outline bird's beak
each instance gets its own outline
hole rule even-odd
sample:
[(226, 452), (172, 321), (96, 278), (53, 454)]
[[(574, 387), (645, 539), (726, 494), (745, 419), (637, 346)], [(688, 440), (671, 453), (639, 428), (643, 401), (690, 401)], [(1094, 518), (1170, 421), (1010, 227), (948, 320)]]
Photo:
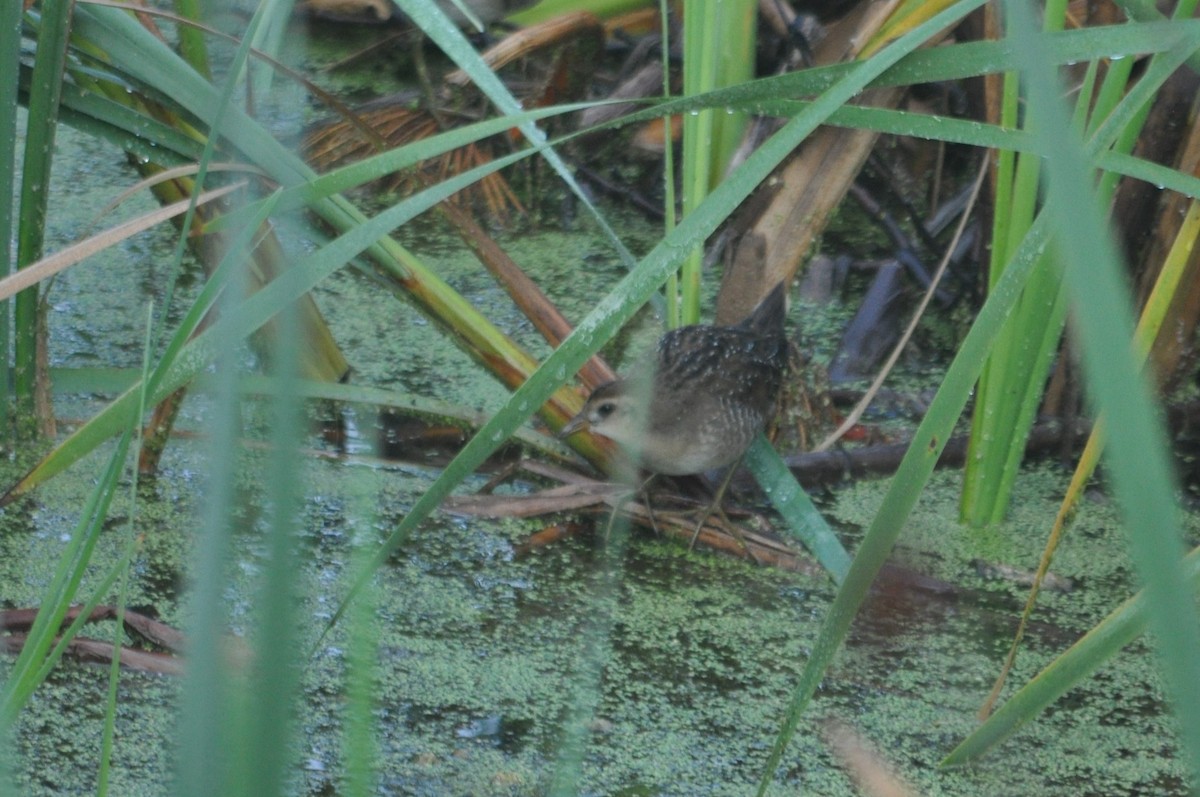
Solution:
[(576, 432), (588, 424), (588, 420), (584, 412), (581, 412), (568, 421), (560, 430), (556, 436), (560, 440), (568, 437)]

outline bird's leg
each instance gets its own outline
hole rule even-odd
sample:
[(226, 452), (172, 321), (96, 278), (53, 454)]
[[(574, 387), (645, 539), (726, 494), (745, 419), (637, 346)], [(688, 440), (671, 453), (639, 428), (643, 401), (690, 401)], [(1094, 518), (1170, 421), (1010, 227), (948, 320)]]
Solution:
[(617, 517), (624, 503), (620, 501), (611, 509), (608, 520), (605, 526), (603, 537), (605, 545), (607, 545)]
[(657, 474), (651, 473), (638, 489), (638, 492), (643, 498), (651, 528), (657, 536), (663, 536), (657, 524), (648, 489), (649, 485), (653, 482)]
[[(657, 474), (652, 474), (635, 488), (631, 484), (629, 493), (624, 493), (612, 510), (605, 528), (604, 537), (607, 540), (617, 516), (625, 505), (634, 498), (641, 497), (644, 503), (651, 526), (654, 532), (661, 536), (650, 501), (647, 489)], [(631, 517), (636, 513), (631, 512)]]
[(731, 465), (717, 489), (713, 500), (703, 511), (697, 524), (689, 545), (689, 551), (692, 550), (705, 523), (715, 510), (719, 512), (723, 520), (728, 523), (721, 506), (723, 496), (741, 460), (739, 459)]
[(607, 544), (615, 524), (617, 518), (628, 503), (637, 497), (641, 488), (633, 489), (631, 484), (628, 492), (619, 493), (609, 514), (608, 520), (605, 526), (603, 537), (606, 544)]
[(749, 557), (759, 564), (758, 559), (750, 549), (740, 529), (728, 519), (723, 509), (722, 504), (723, 497), (735, 473), (742, 463), (742, 456), (731, 464), (716, 492), (713, 500), (705, 509), (701, 515), (689, 544), (688, 551), (692, 550), (706, 521), (715, 511), (720, 517)]

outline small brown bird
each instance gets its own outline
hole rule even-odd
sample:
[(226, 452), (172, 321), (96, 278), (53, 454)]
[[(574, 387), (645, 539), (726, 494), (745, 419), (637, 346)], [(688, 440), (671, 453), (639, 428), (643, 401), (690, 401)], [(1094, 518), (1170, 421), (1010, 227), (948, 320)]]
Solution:
[[(566, 437), (586, 425), (595, 433), (613, 440), (649, 471), (667, 475), (697, 474), (738, 461), (772, 415), (788, 359), (788, 347), (784, 327), (786, 304), (784, 284), (780, 281), (743, 321), (730, 326), (692, 325), (668, 331), (659, 339), (654, 358), (628, 377), (597, 387), (581, 411), (560, 430), (560, 437)], [(719, 502), (725, 484), (716, 493)]]

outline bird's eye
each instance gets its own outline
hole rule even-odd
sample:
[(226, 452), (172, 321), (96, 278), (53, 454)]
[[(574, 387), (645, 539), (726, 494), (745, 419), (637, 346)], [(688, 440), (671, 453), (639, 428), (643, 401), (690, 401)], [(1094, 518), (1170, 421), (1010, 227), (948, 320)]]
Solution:
[(614, 402), (604, 402), (597, 407), (597, 414), (602, 419), (609, 417), (616, 408)]

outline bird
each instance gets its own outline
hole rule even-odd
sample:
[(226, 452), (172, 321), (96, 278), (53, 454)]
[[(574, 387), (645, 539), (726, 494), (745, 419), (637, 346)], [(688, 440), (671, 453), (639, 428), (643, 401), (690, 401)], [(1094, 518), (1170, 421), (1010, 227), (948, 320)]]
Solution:
[[(744, 320), (732, 325), (689, 325), (664, 332), (651, 356), (627, 376), (595, 388), (580, 411), (560, 429), (562, 439), (587, 426), (595, 434), (611, 439), (648, 472), (672, 476), (699, 474), (738, 462), (773, 415), (788, 361), (788, 344), (785, 331), (786, 301), (785, 284), (781, 281), (765, 296)], [(692, 539), (693, 545), (705, 520), (719, 504), (729, 480), (728, 475), (717, 491), (713, 504), (700, 520)]]

